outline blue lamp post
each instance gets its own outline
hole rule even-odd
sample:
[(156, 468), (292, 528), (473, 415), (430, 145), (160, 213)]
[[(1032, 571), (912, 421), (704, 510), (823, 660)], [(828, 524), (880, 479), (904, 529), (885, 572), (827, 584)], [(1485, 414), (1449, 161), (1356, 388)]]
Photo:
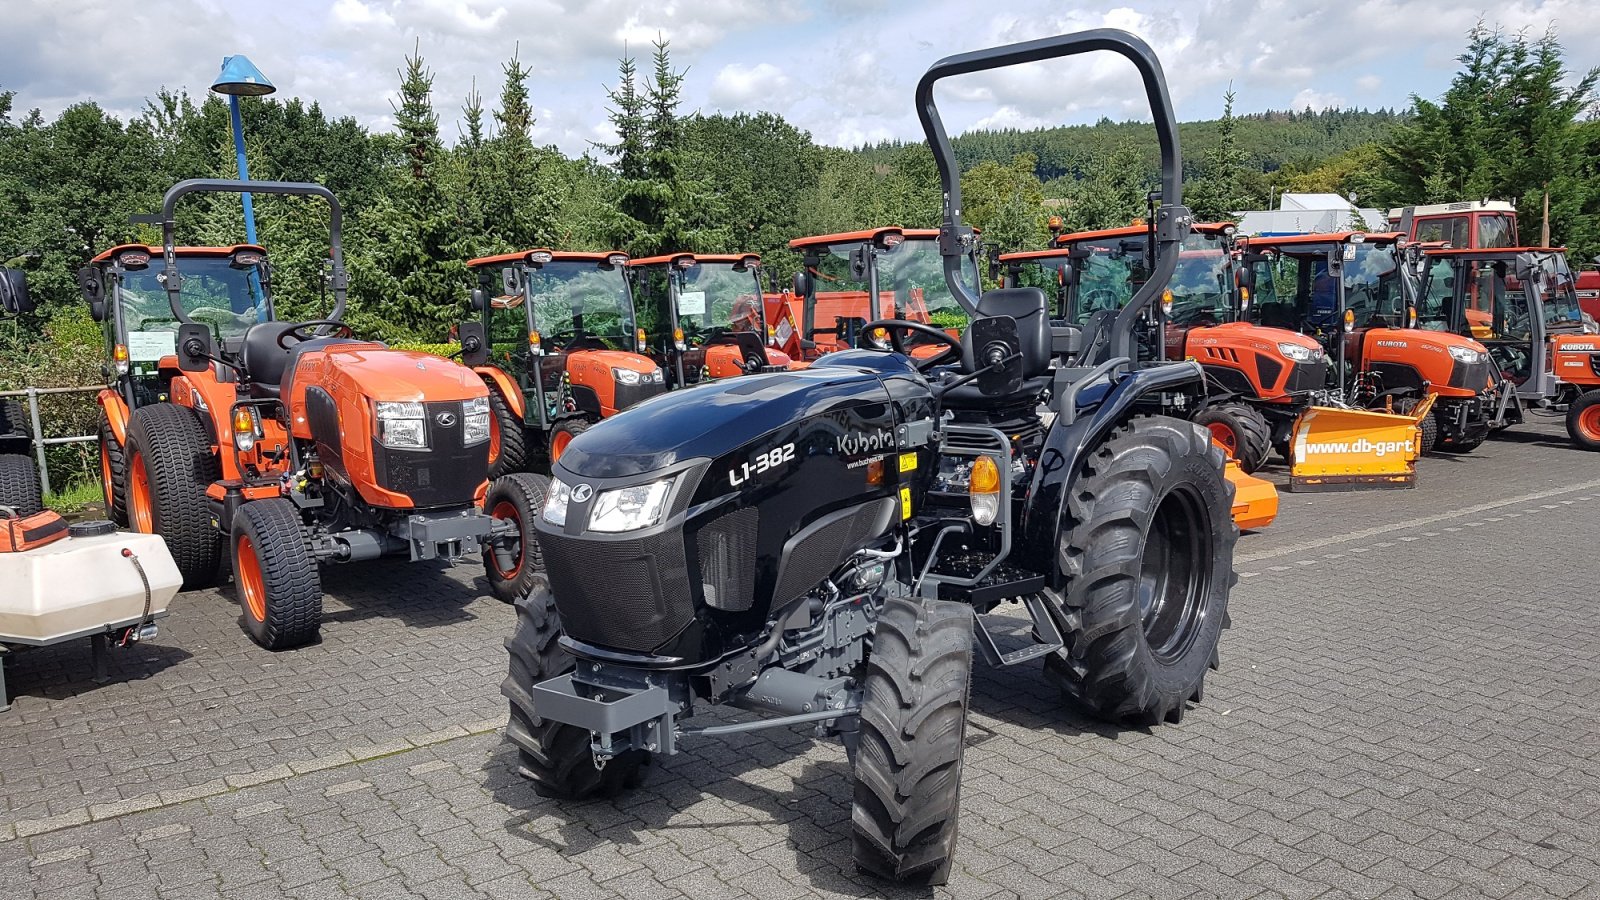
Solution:
[[(264, 96), (275, 92), (275, 86), (243, 54), (224, 57), (220, 73), (211, 87), (212, 91), (229, 96), (232, 133), (236, 152), (238, 177), (242, 181), (249, 180), (239, 103), (241, 96)], [(252, 198), (249, 193), (243, 193), (242, 197), (247, 243), (255, 244), (257, 240)]]

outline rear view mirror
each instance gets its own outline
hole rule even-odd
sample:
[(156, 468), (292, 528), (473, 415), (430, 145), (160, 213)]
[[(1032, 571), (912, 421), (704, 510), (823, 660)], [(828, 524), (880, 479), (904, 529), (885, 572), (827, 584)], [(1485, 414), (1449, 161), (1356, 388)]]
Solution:
[(188, 372), (205, 372), (211, 367), (211, 358), (214, 354), (211, 333), (206, 326), (198, 323), (185, 323), (180, 326), (177, 333), (176, 346), (180, 371)]
[(19, 270), (0, 268), (0, 307), (7, 313), (13, 315), (25, 314), (34, 311), (35, 305), (29, 292), (25, 273)]
[(461, 362), (466, 366), (475, 368), (487, 365), (489, 361), (489, 349), (484, 326), (481, 322), (474, 321), (461, 323), (457, 328), (461, 346)]
[(482, 312), (488, 307), (488, 301), (486, 293), (482, 288), (475, 288), (471, 291), (470, 298), (471, 309), (476, 312)]
[(92, 318), (97, 322), (103, 321), (106, 313), (101, 273), (98, 267), (90, 265), (81, 268), (77, 273), (77, 278), (80, 289), (89, 306)]
[(502, 289), (505, 295), (513, 295), (521, 293), (522, 286), (519, 269), (515, 266), (508, 266), (501, 270)]
[(868, 259), (867, 254), (871, 252), (870, 246), (864, 245), (849, 253), (849, 265), (852, 278), (857, 281), (866, 280), (868, 269)]
[(1015, 393), (1022, 387), (1024, 370), (1020, 349), (1020, 339), (1016, 320), (1009, 316), (992, 316), (973, 320), (969, 326), (965, 338), (972, 350), (974, 364), (978, 369), (977, 385), (984, 396), (1002, 396)]
[(808, 275), (806, 271), (802, 270), (794, 274), (791, 283), (791, 292), (796, 296), (803, 296), (807, 293), (808, 279)]

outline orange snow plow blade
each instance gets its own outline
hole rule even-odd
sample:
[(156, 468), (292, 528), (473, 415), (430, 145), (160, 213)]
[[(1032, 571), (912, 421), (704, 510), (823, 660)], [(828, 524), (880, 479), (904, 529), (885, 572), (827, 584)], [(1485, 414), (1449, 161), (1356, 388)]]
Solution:
[(1415, 463), (1421, 444), (1419, 422), (1431, 412), (1434, 396), (1429, 394), (1409, 415), (1329, 407), (1312, 407), (1302, 414), (1294, 426), (1290, 491), (1337, 491), (1367, 489), (1403, 489), (1415, 486)]
[(1232, 516), (1240, 531), (1255, 530), (1266, 527), (1274, 521), (1278, 512), (1279, 500), (1276, 488), (1272, 483), (1244, 472), (1234, 459), (1227, 460), (1225, 476), (1236, 488), (1231, 511)]

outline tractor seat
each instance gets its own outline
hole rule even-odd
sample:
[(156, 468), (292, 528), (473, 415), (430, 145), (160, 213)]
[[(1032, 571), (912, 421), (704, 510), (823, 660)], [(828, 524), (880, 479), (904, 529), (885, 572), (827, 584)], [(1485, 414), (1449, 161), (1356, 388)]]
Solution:
[(290, 345), (287, 350), (278, 345), (279, 338), (296, 326), (294, 322), (266, 322), (252, 326), (243, 337), (241, 355), (242, 363), (251, 380), (251, 395), (258, 398), (278, 398), (287, 392), (289, 377), (301, 354), (335, 345), (358, 344), (370, 344), (381, 347), (382, 343), (362, 341), (353, 338), (321, 337)]
[[(988, 291), (980, 298), (977, 309), (978, 317), (1010, 316), (1016, 321), (1022, 358), (1024, 379), (1021, 389), (1009, 398), (999, 398), (983, 394), (975, 380), (950, 389), (942, 395), (945, 406), (961, 408), (988, 408), (1008, 399), (1032, 400), (1052, 384), (1051, 369), (1055, 338), (1046, 312), (1047, 300), (1043, 291), (1037, 288), (1005, 288)], [(975, 350), (969, 342), (967, 333), (962, 334), (961, 374), (969, 374), (977, 370)]]

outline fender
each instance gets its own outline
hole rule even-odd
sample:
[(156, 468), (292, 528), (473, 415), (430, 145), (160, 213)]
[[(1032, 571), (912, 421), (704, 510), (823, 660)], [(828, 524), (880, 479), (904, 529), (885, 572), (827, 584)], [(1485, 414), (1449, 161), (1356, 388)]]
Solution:
[(130, 414), (125, 399), (113, 389), (107, 388), (98, 392), (95, 399), (103, 411), (110, 430), (119, 445), (126, 445), (127, 420)]
[(517, 418), (526, 420), (526, 400), (522, 389), (502, 370), (493, 366), (482, 366), (472, 368), (491, 388), (499, 392)]
[(583, 384), (573, 383), (568, 385), (570, 397), (578, 410), (589, 415), (592, 419), (597, 421), (603, 417), (602, 401), (596, 390), (591, 386)]
[(1083, 464), (1087, 449), (1098, 446), (1115, 427), (1132, 416), (1136, 404), (1145, 398), (1190, 387), (1204, 387), (1201, 366), (1192, 362), (1145, 367), (1126, 375), (1105, 388), (1086, 390), (1083, 405), (1099, 404), (1069, 425), (1055, 424), (1047, 434), (1031, 484), (1021, 526), (1020, 547), (1013, 548), (1012, 559), (1049, 560), (1043, 573), (1052, 588), (1063, 589), (1066, 581), (1057, 561), (1060, 540), (1067, 527), (1067, 505), (1064, 490)]

